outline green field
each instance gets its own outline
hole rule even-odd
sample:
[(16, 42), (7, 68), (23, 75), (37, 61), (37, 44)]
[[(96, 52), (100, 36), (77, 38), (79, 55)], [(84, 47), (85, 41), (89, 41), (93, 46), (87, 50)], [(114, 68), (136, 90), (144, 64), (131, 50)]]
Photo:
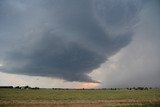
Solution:
[(36, 90), (28, 89), (24, 90), (18, 89), (0, 89), (0, 100), (107, 100), (124, 99), (155, 99), (160, 98), (160, 90), (157, 89), (153, 90), (61, 90), (43, 89)]
[[(118, 90), (62, 90), (42, 89), (36, 90), (30, 89), (0, 89), (0, 107), (2, 107), (2, 105), (12, 102), (15, 102), (19, 104), (25, 104), (25, 102), (32, 102), (32, 104), (39, 104), (43, 105), (43, 103), (51, 104), (51, 106), (54, 102), (54, 104), (65, 103), (69, 104), (74, 102), (80, 104), (86, 103), (86, 104), (90, 103), (94, 105), (99, 104), (104, 105), (109, 104), (107, 105), (120, 104), (160, 104), (160, 89), (142, 90), (124, 90), (126, 89)], [(14, 106), (17, 107), (19, 106)], [(77, 107), (79, 106), (74, 106)]]

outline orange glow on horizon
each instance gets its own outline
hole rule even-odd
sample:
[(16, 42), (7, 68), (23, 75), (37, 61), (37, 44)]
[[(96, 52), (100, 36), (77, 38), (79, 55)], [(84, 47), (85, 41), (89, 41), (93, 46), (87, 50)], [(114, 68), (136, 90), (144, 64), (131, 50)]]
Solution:
[(79, 87), (76, 88), (86, 88), (87, 89), (91, 88), (95, 88), (100, 84), (98, 83), (80, 83)]

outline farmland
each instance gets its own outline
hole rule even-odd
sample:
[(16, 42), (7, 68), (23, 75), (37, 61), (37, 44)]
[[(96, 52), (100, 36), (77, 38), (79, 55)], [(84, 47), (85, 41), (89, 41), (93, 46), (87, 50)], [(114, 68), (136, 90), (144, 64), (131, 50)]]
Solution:
[(160, 104), (160, 89), (140, 90), (128, 90), (124, 89), (118, 90), (62, 90), (44, 89), (40, 89), (36, 90), (32, 89), (7, 89), (4, 88), (0, 89), (0, 106), (8, 107), (11, 105), (17, 107), (23, 106), (26, 107), (33, 105), (36, 107), (42, 107), (40, 106), (47, 107), (57, 106), (60, 107), (71, 106), (76, 107), (80, 107), (85, 105), (85, 107), (95, 106), (99, 107), (104, 106), (108, 106), (125, 105), (132, 104), (130, 105), (137, 104)]

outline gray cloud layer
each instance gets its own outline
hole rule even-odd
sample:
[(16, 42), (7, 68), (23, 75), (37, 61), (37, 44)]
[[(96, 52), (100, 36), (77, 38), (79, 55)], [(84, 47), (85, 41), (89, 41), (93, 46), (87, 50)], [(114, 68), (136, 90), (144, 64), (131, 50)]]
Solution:
[(91, 72), (98, 67), (103, 63), (111, 56), (118, 52), (122, 48), (126, 46), (131, 40), (133, 33), (134, 35), (133, 28), (138, 20), (138, 14), (141, 9), (141, 1), (137, 0), (125, 0), (121, 1), (111, 0), (47, 0), (1, 0), (0, 3), (0, 60), (3, 64), (1, 68), (3, 72), (39, 76), (55, 77), (64, 79), (68, 81), (76, 81), (97, 82), (90, 78), (87, 74)]
[(101, 80), (102, 82), (99, 86), (100, 88), (104, 88), (122, 87), (122, 88), (127, 87), (160, 87), (160, 47), (160, 29), (159, 31), (160, 25), (160, 16), (159, 12), (160, 8), (160, 1), (158, 0), (151, 0), (146, 3), (140, 13), (139, 18), (140, 18), (139, 23), (137, 23), (136, 27), (134, 30), (134, 36), (132, 37), (132, 41), (127, 46), (111, 57), (103, 64), (100, 67), (90, 74), (93, 78), (97, 80)]

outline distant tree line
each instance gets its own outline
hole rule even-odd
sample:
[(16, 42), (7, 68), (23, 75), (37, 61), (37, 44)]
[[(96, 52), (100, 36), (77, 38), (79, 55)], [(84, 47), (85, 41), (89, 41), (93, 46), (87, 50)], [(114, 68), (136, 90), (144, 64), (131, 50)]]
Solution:
[(26, 86), (15, 86), (17, 87), (9, 86), (0, 86), (0, 88), (15, 89), (39, 89), (39, 87), (29, 87), (28, 85)]
[(131, 88), (127, 88), (127, 90), (148, 90), (153, 88), (151, 87), (135, 87)]
[(71, 88), (51, 88), (54, 90), (146, 90), (155, 89), (159, 89), (159, 88), (145, 87), (133, 87), (129, 88), (88, 88), (90, 89), (86, 88), (77, 88), (79, 89)]
[(0, 88), (13, 88), (13, 86), (0, 86)]
[[(77, 89), (73, 88), (51, 88), (49, 89), (56, 90), (146, 90), (155, 89), (159, 89), (159, 88), (145, 87), (133, 87), (129, 88), (91, 88), (93, 89), (81, 88)], [(0, 88), (15, 89), (33, 89), (37, 90), (41, 88), (37, 87), (31, 87), (27, 85), (28, 86), (15, 86), (17, 87), (9, 86), (0, 86)]]
[(131, 90), (145, 90), (154, 89), (151, 87), (133, 87), (129, 88), (108, 88), (110, 89), (104, 88), (104, 90), (124, 90), (122, 89)]

